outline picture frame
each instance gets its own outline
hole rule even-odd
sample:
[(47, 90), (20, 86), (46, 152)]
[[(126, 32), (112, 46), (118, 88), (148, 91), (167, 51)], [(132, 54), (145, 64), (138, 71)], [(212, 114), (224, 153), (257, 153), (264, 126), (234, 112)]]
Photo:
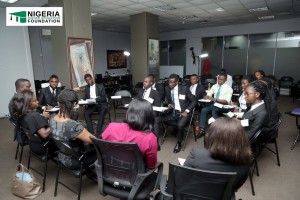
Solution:
[(127, 59), (125, 55), (123, 50), (107, 50), (107, 69), (114, 69), (123, 68), (127, 68)]
[(159, 40), (154, 38), (148, 38), (148, 68), (149, 74), (153, 74), (158, 75), (159, 73), (160, 60), (159, 47)]
[(94, 77), (94, 63), (93, 46), (92, 39), (78, 38), (73, 38), (69, 37), (68, 40), (68, 44), (69, 64), (70, 70), (71, 84), (71, 88), (75, 90), (82, 90), (85, 85), (87, 85), (87, 84), (84, 79), (84, 75), (86, 74), (90, 74)]

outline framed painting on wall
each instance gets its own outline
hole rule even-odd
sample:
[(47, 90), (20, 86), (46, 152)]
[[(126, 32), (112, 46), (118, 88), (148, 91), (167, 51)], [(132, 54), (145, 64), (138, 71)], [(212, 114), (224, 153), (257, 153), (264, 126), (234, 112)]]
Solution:
[(90, 73), (93, 77), (94, 71), (94, 63), (93, 50), (92, 41), (91, 39), (77, 38), (68, 38), (69, 61), (70, 70), (71, 84), (72, 89), (76, 90), (80, 90), (81, 89), (86, 85), (87, 85), (84, 79), (84, 75)]
[(107, 69), (113, 69), (122, 68), (126, 68), (127, 66), (126, 56), (124, 55), (124, 51), (122, 50), (107, 50)]
[(148, 66), (149, 74), (153, 74), (158, 75), (159, 73), (160, 58), (159, 51), (159, 40), (157, 39), (149, 38), (148, 41)]

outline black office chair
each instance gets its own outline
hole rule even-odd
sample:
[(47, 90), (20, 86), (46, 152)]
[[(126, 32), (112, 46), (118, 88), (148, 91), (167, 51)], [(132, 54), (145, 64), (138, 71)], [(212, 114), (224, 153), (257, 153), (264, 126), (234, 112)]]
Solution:
[(158, 163), (155, 169), (146, 170), (145, 164), (142, 155), (136, 143), (123, 143), (107, 141), (95, 138), (91, 138), (94, 143), (97, 153), (99, 159), (95, 162), (95, 166), (98, 178), (98, 185), (99, 193), (104, 196), (109, 195), (121, 199), (136, 200), (141, 199), (145, 199), (150, 193), (158, 188), (163, 170), (163, 163)]
[[(185, 128), (186, 130), (183, 137), (182, 146), (181, 150), (184, 151), (185, 149), (186, 144), (187, 140), (188, 137), (190, 132), (192, 131), (194, 136), (195, 142), (197, 141), (195, 131), (194, 117), (195, 109), (195, 107), (192, 111), (192, 113), (189, 120), (188, 119), (185, 125)], [(160, 139), (160, 145), (164, 145), (163, 144), (165, 140), (166, 135), (168, 126), (172, 126), (176, 127), (177, 125), (177, 121), (173, 121), (169, 122), (162, 124), (163, 130), (163, 135)], [(193, 127), (191, 131), (191, 129), (192, 125)]]
[(253, 157), (252, 163), (251, 163), (249, 171), (249, 175), (248, 176), (250, 181), (252, 193), (252, 195), (255, 195), (255, 192), (253, 182), (253, 177), (254, 171), (256, 171), (256, 175), (259, 176), (259, 171), (257, 161), (257, 157), (259, 153), (258, 146), (259, 148), (259, 144), (258, 139), (262, 131), (261, 129), (257, 131), (251, 139), (250, 137), (250, 142), (252, 147)]
[(137, 82), (134, 87), (132, 93), (134, 95), (138, 94), (141, 89), (143, 89), (143, 82)]
[(235, 196), (233, 188), (234, 180), (235, 182), (236, 172), (221, 172), (205, 170), (198, 169), (169, 163), (169, 171), (168, 178), (164, 175), (162, 178), (160, 186), (161, 193), (159, 195), (157, 199), (162, 199), (166, 200), (170, 199), (185, 200), (183, 199), (200, 200), (226, 200), (235, 199)]
[(125, 104), (130, 102), (132, 98), (132, 94), (127, 90), (118, 90), (114, 95), (114, 96), (118, 96), (122, 98), (115, 99), (114, 100), (112, 96), (111, 100), (112, 102), (115, 115), (115, 121), (116, 119), (117, 114), (125, 115), (126, 112), (124, 111), (128, 108), (125, 107)]
[(284, 76), (280, 78), (278, 84), (279, 82), (279, 92), (280, 92), (282, 88), (289, 89), (290, 89), (290, 88), (293, 84), (293, 78), (289, 76)]
[[(48, 161), (53, 160), (56, 164), (57, 162), (57, 153), (56, 148), (53, 144), (51, 140), (47, 139), (42, 139), (39, 135), (35, 134), (33, 134), (27, 129), (23, 127), (22, 128), (23, 132), (25, 133), (28, 138), (29, 150), (27, 169), (31, 169), (41, 175), (43, 179), (42, 190), (43, 193), (45, 190), (46, 177), (47, 173)], [(30, 164), (31, 160), (31, 156), (44, 163), (45, 164), (43, 172), (39, 171), (37, 168), (33, 168)]]
[[(82, 178), (84, 175), (91, 174), (91, 172), (94, 168), (94, 163), (88, 166), (83, 163), (82, 161), (86, 155), (92, 153), (96, 154), (94, 147), (89, 145), (88, 146), (84, 146), (85, 148), (79, 150), (79, 149), (72, 148), (70, 144), (67, 142), (59, 140), (53, 139), (58, 148), (60, 153), (66, 156), (70, 156), (75, 159), (80, 163), (80, 168), (78, 169), (73, 169), (69, 168), (59, 161), (58, 162), (57, 174), (56, 176), (55, 187), (54, 196), (57, 196), (57, 191), (58, 183), (59, 183), (77, 195), (77, 200), (80, 200), (81, 194), (82, 182)], [(77, 178), (79, 178), (79, 185), (77, 190), (75, 190), (71, 188), (64, 183), (60, 181), (59, 182), (59, 177), (60, 171), (61, 169), (65, 171), (73, 176)]]
[[(17, 146), (15, 156), (15, 160), (17, 160), (19, 154), (19, 163), (23, 162), (22, 161), (23, 151), (24, 146), (28, 145), (28, 139), (27, 137), (21, 128), (22, 127), (17, 126), (17, 123), (11, 118), (13, 117), (9, 117), (9, 120), (14, 127), (14, 136), (13, 140), (16, 141), (17, 141)], [(18, 149), (21, 148), (20, 150)]]
[[(260, 144), (259, 155), (263, 149), (266, 149), (270, 151), (275, 154), (277, 158), (277, 163), (279, 167), (280, 165), (279, 153), (277, 143), (278, 133), (278, 129), (280, 125), (282, 122), (282, 115), (283, 114), (279, 113), (277, 122), (270, 133), (265, 133), (264, 130), (261, 134), (260, 138), (258, 138)], [(275, 151), (271, 149), (266, 145), (268, 144), (274, 144), (275, 146)], [(264, 135), (265, 134), (269, 135), (269, 137), (263, 137)]]
[(216, 85), (216, 80), (214, 79), (206, 79), (204, 83), (204, 86), (206, 90), (210, 89), (215, 83)]

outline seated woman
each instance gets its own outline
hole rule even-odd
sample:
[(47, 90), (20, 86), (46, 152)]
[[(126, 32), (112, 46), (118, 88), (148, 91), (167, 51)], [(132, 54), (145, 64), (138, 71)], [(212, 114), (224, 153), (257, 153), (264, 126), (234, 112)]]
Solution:
[[(17, 120), (18, 125), (27, 129), (33, 134), (37, 134), (40, 138), (41, 140), (46, 142), (48, 137), (51, 134), (51, 130), (48, 126), (48, 120), (38, 112), (36, 112), (36, 110), (38, 106), (38, 102), (36, 97), (32, 91), (24, 91), (22, 92), (16, 93), (12, 100), (13, 102), (13, 112), (17, 118), (18, 122)], [(42, 143), (32, 142), (29, 141), (29, 145), (31, 150), (35, 153), (38, 154), (45, 154), (46, 152), (46, 147), (45, 149)], [(50, 144), (50, 151), (56, 149), (54, 145), (52, 147)]]
[[(60, 94), (58, 98), (58, 102), (59, 104), (60, 110), (58, 114), (51, 115), (49, 123), (52, 131), (52, 137), (56, 140), (64, 141), (68, 143), (71, 147), (76, 149), (80, 151), (80, 149), (84, 146), (84, 142), (92, 144), (90, 137), (95, 137), (90, 133), (78, 122), (71, 119), (71, 112), (74, 107), (78, 101), (78, 96), (74, 91), (69, 89), (64, 89)], [(59, 153), (58, 158), (62, 164), (69, 168), (74, 169), (80, 168), (80, 164), (78, 160), (66, 155)], [(91, 151), (90, 153), (84, 156), (82, 160), (84, 165), (88, 166), (95, 162), (97, 156), (95, 151)]]
[[(249, 76), (243, 76), (242, 80), (241, 81), (242, 92), (238, 100), (238, 105), (242, 112), (245, 112), (247, 108), (247, 104), (246, 102), (244, 93), (246, 88), (252, 80), (253, 79)], [(237, 103), (233, 103), (231, 104), (235, 104)]]
[(157, 139), (152, 130), (154, 125), (155, 119), (155, 115), (152, 108), (151, 104), (147, 100), (141, 99), (135, 99), (130, 102), (126, 116), (126, 119), (124, 123), (110, 123), (101, 135), (102, 139), (111, 141), (116, 142), (132, 142), (136, 143), (139, 148), (146, 163), (147, 168), (151, 169), (155, 167), (157, 163), (157, 152), (158, 146)]
[(248, 125), (249, 126), (245, 127), (248, 137), (251, 141), (252, 137), (254, 136), (256, 132), (263, 128), (267, 121), (270, 111), (271, 97), (269, 93), (267, 85), (262, 81), (258, 80), (251, 82), (246, 88), (244, 93), (247, 104), (251, 104), (251, 106), (244, 114), (242, 118), (247, 119), (248, 119)]
[(184, 166), (206, 170), (216, 171), (221, 172), (237, 172), (237, 174), (234, 185), (233, 190), (236, 191), (244, 183), (247, 178), (251, 161), (252, 159), (252, 154), (250, 144), (244, 129), (241, 125), (240, 121), (233, 118), (228, 118), (222, 117), (217, 119), (210, 126), (207, 130), (205, 137), (206, 141), (206, 148), (193, 148), (186, 160)]
[(255, 73), (255, 77), (258, 81), (259, 80), (265, 77), (265, 72), (262, 70), (257, 70)]

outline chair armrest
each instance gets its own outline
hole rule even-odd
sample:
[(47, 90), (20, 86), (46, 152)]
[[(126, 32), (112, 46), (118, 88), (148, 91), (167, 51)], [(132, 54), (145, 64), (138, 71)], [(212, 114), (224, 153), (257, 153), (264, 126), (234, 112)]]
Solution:
[(141, 173), (137, 174), (137, 177), (133, 186), (128, 197), (128, 200), (134, 200), (137, 193), (143, 185), (143, 184), (147, 178), (157, 171), (157, 174), (155, 184), (153, 190), (152, 188), (152, 192), (154, 190), (158, 187), (159, 182), (160, 182), (163, 170), (163, 163), (159, 163), (161, 162), (157, 163), (156, 167), (152, 169), (148, 170), (144, 173)]
[(167, 177), (167, 175), (163, 175), (161, 179), (160, 186), (160, 190), (163, 196), (165, 196), (169, 198), (173, 199), (173, 195), (170, 194), (166, 192)]

